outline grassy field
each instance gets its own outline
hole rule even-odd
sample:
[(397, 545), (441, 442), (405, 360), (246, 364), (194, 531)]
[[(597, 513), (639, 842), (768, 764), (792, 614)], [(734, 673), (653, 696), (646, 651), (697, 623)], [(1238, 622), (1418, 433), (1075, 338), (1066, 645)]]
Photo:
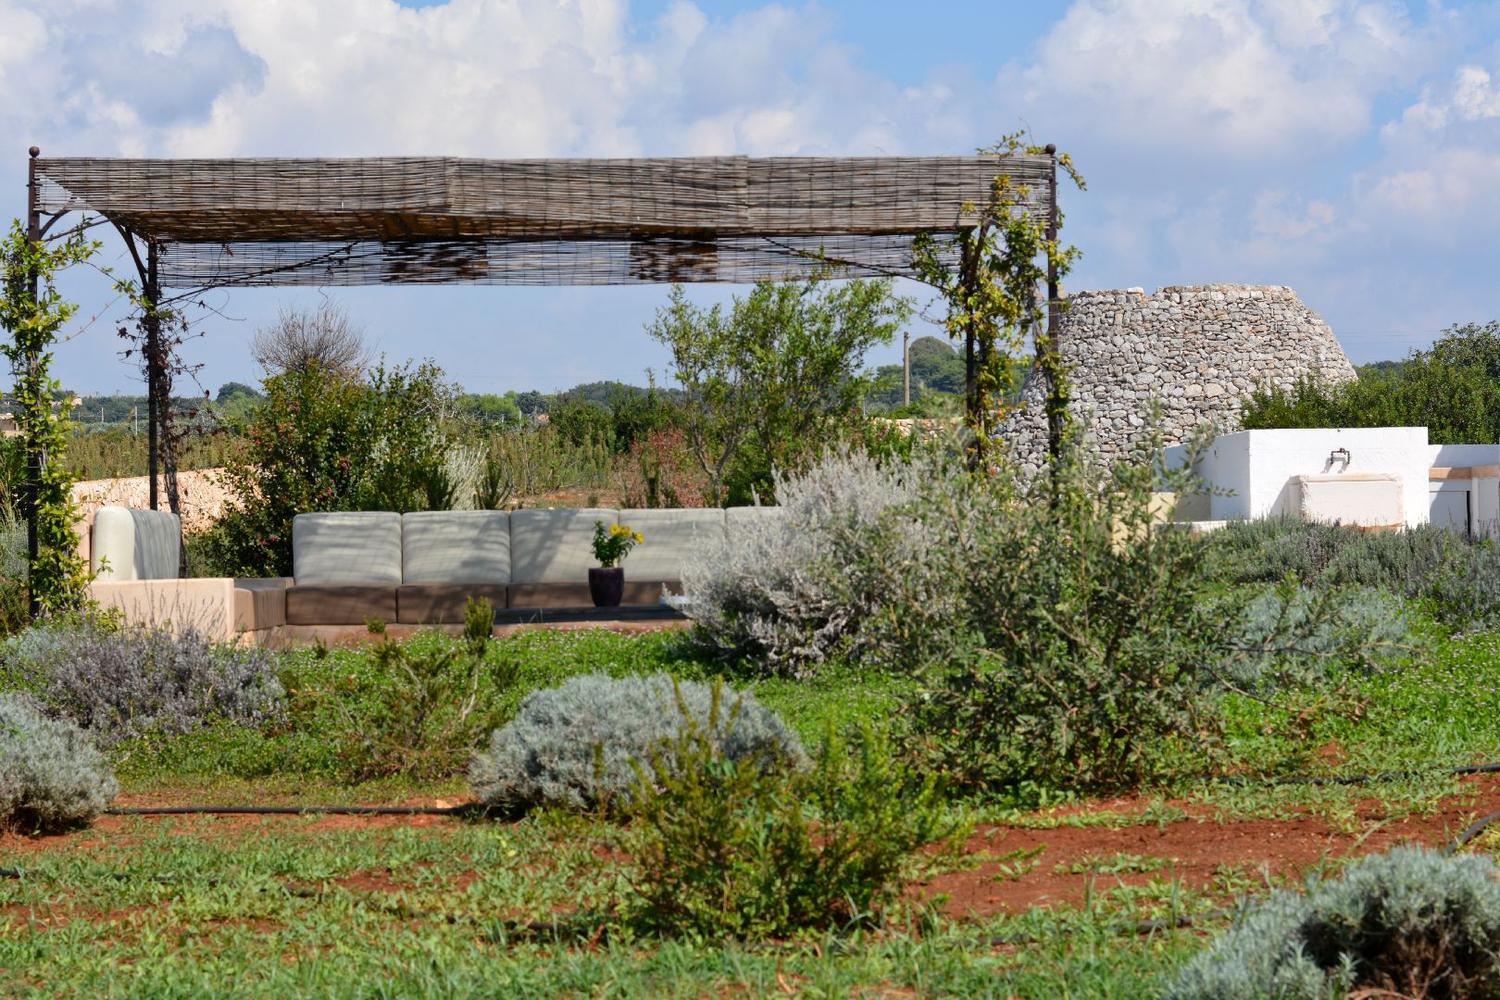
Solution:
[[(1274, 709), (1249, 698), (1230, 699), (1228, 757), (1214, 768), (1245, 781), (1191, 780), (1104, 802), (1043, 795), (1044, 808), (951, 805), (952, 819), (972, 830), (958, 849), (919, 856), (906, 871), (906, 900), (883, 929), (742, 943), (641, 937), (630, 919), (632, 869), (616, 825), (597, 817), (542, 813), (514, 822), (426, 817), (104, 817), (91, 829), (48, 838), (0, 837), (0, 992), (18, 996), (804, 996), (1147, 997), (1242, 901), (1338, 868), (1351, 857), (1402, 842), (1443, 843), (1476, 814), (1500, 807), (1500, 780), (1448, 778), (1445, 767), (1500, 758), (1500, 633), (1453, 636), (1424, 621), (1419, 646), (1384, 674), (1353, 678)], [(450, 803), (466, 796), (462, 777), (385, 777), (351, 783), (342, 776), (339, 743), (295, 723), (261, 733), (221, 726), (179, 738), (126, 743), (112, 751), (124, 789), (122, 804)], [(672, 636), (534, 632), (491, 643), (484, 662), (493, 675), (509, 678), (502, 709), (511, 712), (524, 692), (585, 672), (712, 674)], [(813, 681), (762, 681), (748, 686), (814, 745), (826, 730), (864, 722), (896, 730), (913, 681), (839, 668)], [(366, 652), (298, 653), (287, 662), (288, 685), (364, 684), (372, 668)], [(1265, 782), (1263, 776), (1361, 774), (1402, 771), (1400, 779), (1355, 785)]]

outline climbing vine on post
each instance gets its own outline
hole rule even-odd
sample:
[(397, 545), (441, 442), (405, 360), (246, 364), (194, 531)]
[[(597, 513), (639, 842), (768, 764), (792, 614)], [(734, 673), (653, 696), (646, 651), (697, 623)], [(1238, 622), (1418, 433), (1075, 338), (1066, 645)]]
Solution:
[(55, 243), (33, 242), (18, 221), (13, 223), (0, 249), (4, 280), (0, 295), (0, 327), (6, 335), (0, 351), (9, 360), (14, 380), (15, 415), (30, 480), (21, 507), (35, 522), (34, 547), (30, 553), (29, 586), (33, 611), (45, 616), (78, 608), (84, 601), (88, 574), (78, 553), (74, 525), (78, 518), (71, 491), (77, 478), (64, 461), (72, 421), (58, 381), (51, 376), (52, 348), (60, 331), (76, 313), (76, 305), (65, 301), (55, 287), (55, 273), (88, 260), (100, 245), (86, 240), (79, 231)]
[[(974, 468), (987, 468), (1001, 412), (1001, 396), (1010, 373), (1007, 360), (1019, 354), (1029, 331), (1036, 351), (1036, 366), (1048, 385), (1049, 450), (1056, 459), (1064, 434), (1068, 389), (1066, 371), (1045, 320), (1046, 284), (1068, 273), (1081, 252), (1074, 246), (1063, 246), (1056, 235), (1060, 214), (1053, 224), (1035, 218), (1025, 208), (1032, 191), (1001, 174), (995, 178), (985, 206), (964, 205), (965, 214), (976, 215), (976, 222), (947, 242), (923, 233), (914, 242), (913, 266), (919, 280), (935, 288), (947, 303), (945, 327), (951, 339), (964, 341), (966, 365), (965, 418), (973, 437), (970, 459)], [(1013, 133), (978, 152), (1002, 156), (1022, 154), (1052, 156), (1080, 191), (1086, 184), (1067, 154), (1026, 143), (1022, 133)], [(956, 249), (957, 266), (949, 263)]]

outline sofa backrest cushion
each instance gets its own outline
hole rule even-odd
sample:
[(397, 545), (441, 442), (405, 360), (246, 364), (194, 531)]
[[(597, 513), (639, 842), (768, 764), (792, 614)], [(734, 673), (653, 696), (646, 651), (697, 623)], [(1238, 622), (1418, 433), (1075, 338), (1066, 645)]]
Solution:
[(105, 506), (96, 511), (90, 539), (90, 569), (100, 581), (124, 581), (158, 579), (176, 579), (179, 575), (181, 532), (179, 519), (170, 512), (112, 506)]
[(583, 509), (521, 509), (510, 513), (511, 549), (511, 582), (515, 584), (560, 583), (587, 583), (588, 568), (599, 565), (592, 555), (592, 540), (596, 521), (601, 521), (607, 526), (617, 522), (617, 511), (610, 509), (587, 508)]
[(764, 523), (768, 520), (783, 518), (786, 510), (778, 506), (742, 506), (725, 508), (726, 530), (732, 534), (738, 529), (743, 529), (755, 523)]
[(623, 563), (627, 581), (681, 581), (682, 564), (693, 554), (702, 551), (706, 545), (723, 541), (725, 526), (725, 512), (719, 508), (698, 509), (628, 509), (619, 511), (619, 522), (641, 533), (646, 541), (631, 551)]
[(430, 511), (409, 513), (402, 516), (402, 579), (404, 583), (450, 583), (509, 584), (511, 570), (509, 513), (502, 511)]
[(399, 585), (402, 581), (402, 516), (392, 512), (325, 512), (300, 514), (293, 519), (293, 562), (295, 584), (354, 584)]

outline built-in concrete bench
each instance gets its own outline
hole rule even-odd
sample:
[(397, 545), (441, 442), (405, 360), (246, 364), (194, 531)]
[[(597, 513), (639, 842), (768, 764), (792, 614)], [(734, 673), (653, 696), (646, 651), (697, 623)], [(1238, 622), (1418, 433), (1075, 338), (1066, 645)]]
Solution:
[(481, 599), (513, 618), (531, 610), (541, 620), (585, 617), (592, 603), (587, 582), (595, 523), (630, 525), (647, 539), (625, 559), (625, 609), (661, 606), (664, 595), (681, 592), (682, 567), (691, 554), (746, 519), (778, 516), (778, 508), (684, 509), (526, 509), (514, 511), (378, 512), (333, 512), (300, 514), (293, 521), (293, 577), (268, 580), (176, 579), (181, 541), (175, 516), (165, 513), (103, 507), (96, 518), (93, 534), (94, 594), (102, 605), (119, 609), (129, 623), (191, 627), (220, 638), (292, 626), (349, 626), (378, 621), (408, 625), (441, 625), (462, 623), (469, 598)]
[(92, 576), (89, 594), (102, 609), (118, 613), (128, 624), (183, 631), (193, 629), (211, 638), (229, 640), (239, 634), (264, 632), (285, 625), (286, 591), (292, 579), (179, 578), (181, 535), (179, 518), (169, 512), (105, 506), (96, 512), (90, 534), (89, 559)]

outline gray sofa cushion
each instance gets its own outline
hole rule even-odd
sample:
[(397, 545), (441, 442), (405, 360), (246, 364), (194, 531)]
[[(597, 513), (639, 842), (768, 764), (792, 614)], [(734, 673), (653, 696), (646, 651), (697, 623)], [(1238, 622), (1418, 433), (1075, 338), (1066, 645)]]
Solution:
[(627, 581), (676, 581), (681, 579), (683, 563), (694, 553), (701, 551), (706, 544), (721, 542), (724, 536), (725, 514), (721, 508), (700, 509), (628, 509), (619, 511), (619, 523), (641, 532), (646, 541), (634, 549), (622, 563)]
[(510, 582), (511, 574), (509, 513), (502, 511), (431, 511), (408, 513), (402, 516), (402, 583), (454, 584), (470, 583), (506, 585)]
[(559, 583), (587, 585), (587, 569), (598, 564), (593, 556), (592, 541), (596, 520), (612, 526), (618, 518), (614, 509), (524, 509), (510, 512), (511, 543), (511, 583), (517, 584)]
[(90, 570), (102, 581), (173, 579), (178, 578), (181, 544), (181, 532), (179, 518), (168, 512), (106, 505), (96, 512), (90, 539)]
[(402, 518), (393, 512), (329, 512), (300, 514), (293, 519), (294, 578), (298, 585), (399, 585), (402, 581)]

